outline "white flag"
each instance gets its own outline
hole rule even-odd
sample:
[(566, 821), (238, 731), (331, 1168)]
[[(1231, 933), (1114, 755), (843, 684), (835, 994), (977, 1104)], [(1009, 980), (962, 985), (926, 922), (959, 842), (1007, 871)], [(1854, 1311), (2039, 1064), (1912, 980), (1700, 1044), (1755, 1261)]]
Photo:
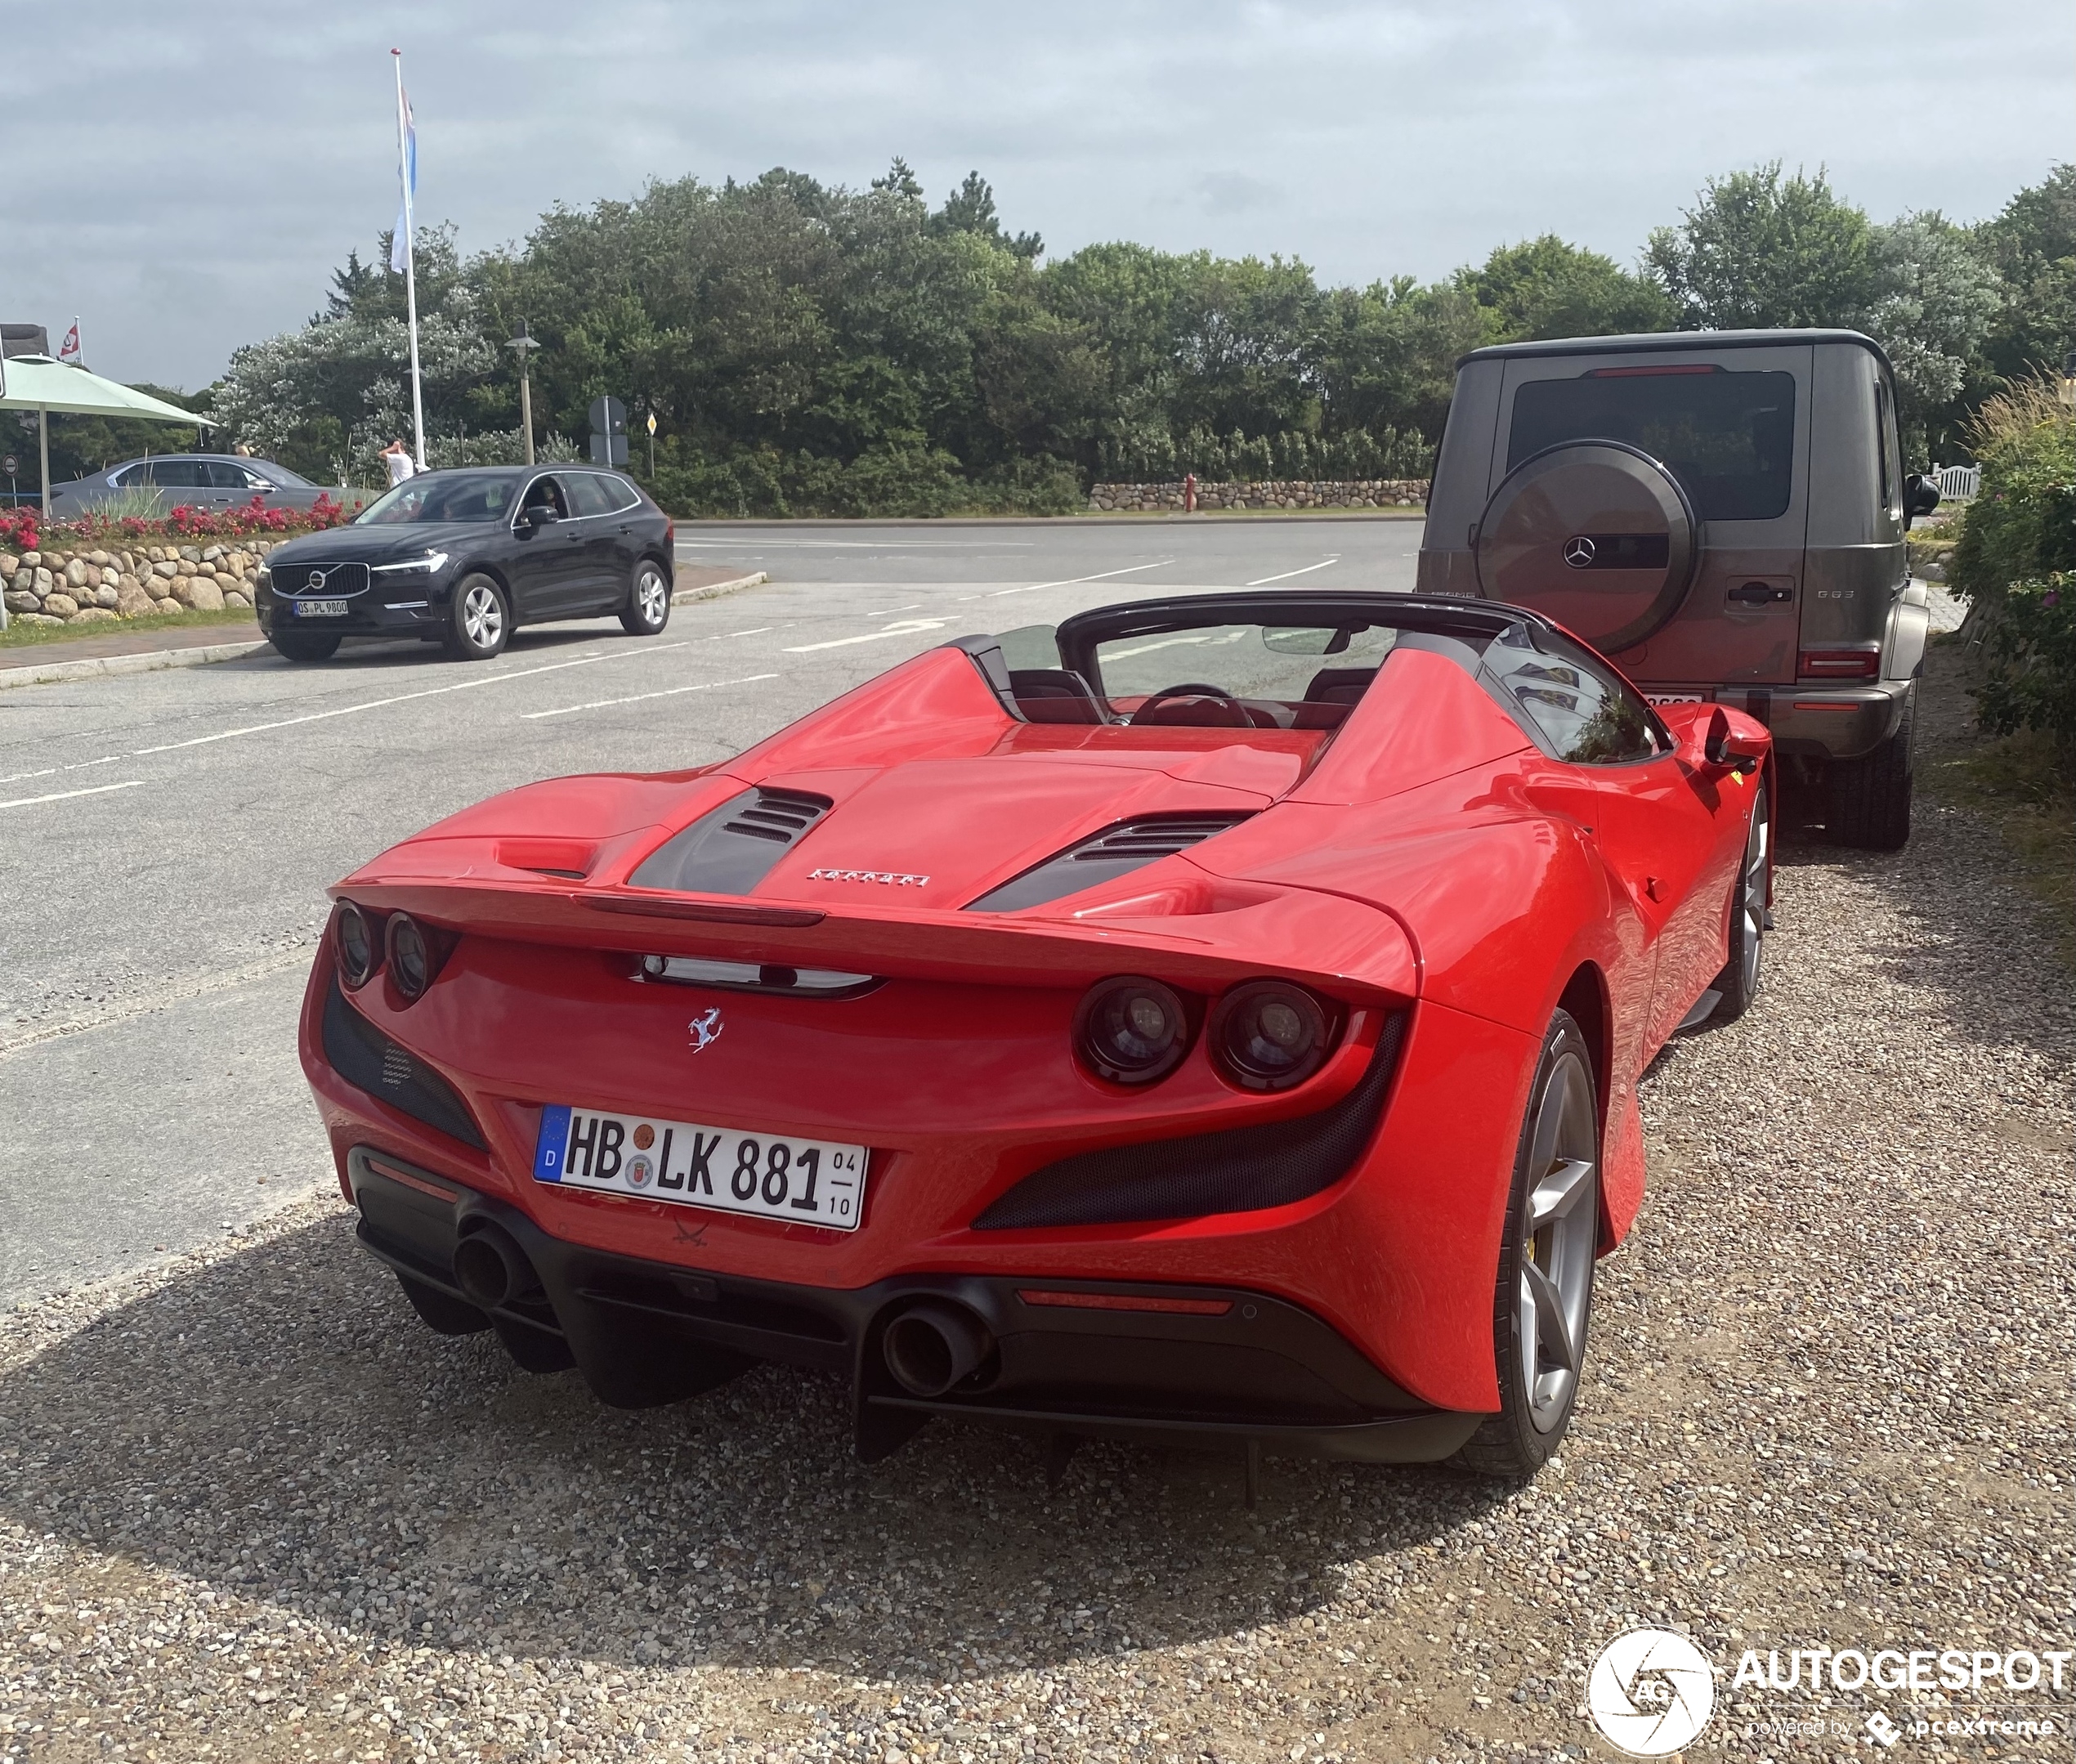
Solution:
[(411, 242), (416, 180), (416, 146), (414, 121), (407, 93), (403, 101), (405, 130), (400, 162), (400, 208), (392, 238), (389, 266), (392, 272), (401, 273), (405, 270)]

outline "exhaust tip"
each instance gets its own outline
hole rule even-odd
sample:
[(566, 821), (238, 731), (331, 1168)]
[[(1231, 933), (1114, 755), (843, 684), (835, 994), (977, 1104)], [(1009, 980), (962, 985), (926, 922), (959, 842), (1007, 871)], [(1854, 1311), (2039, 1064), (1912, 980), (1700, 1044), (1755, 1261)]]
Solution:
[(993, 1337), (978, 1316), (960, 1305), (927, 1300), (903, 1310), (886, 1326), (881, 1350), (888, 1371), (901, 1387), (922, 1399), (940, 1397), (978, 1368), (994, 1349)]
[(454, 1251), (453, 1265), (456, 1283), (472, 1303), (486, 1311), (500, 1307), (539, 1287), (539, 1277), (524, 1251), (509, 1233), (491, 1224), (464, 1238)]

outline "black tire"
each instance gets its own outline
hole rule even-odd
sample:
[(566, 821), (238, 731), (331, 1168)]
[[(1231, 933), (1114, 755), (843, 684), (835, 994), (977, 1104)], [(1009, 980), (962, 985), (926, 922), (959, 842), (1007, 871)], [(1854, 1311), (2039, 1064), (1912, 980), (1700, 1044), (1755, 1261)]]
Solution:
[(628, 598), (618, 616), (624, 630), (634, 636), (653, 636), (661, 632), (668, 624), (671, 605), (671, 587), (668, 574), (653, 559), (643, 558), (638, 562), (633, 573)]
[(509, 638), (512, 623), (510, 607), (502, 589), (492, 577), (479, 572), (463, 578), (454, 589), (450, 607), (448, 625), (442, 642), (448, 655), (455, 660), (487, 660), (502, 652)]
[(1836, 844), (1864, 849), (1893, 852), (1903, 848), (1909, 838), (1913, 790), (1915, 687), (1907, 696), (1898, 730), (1869, 754), (1857, 759), (1832, 762), (1827, 770), (1827, 828)]
[(1494, 1348), (1502, 1408), (1483, 1423), (1451, 1462), (1478, 1474), (1518, 1480), (1532, 1477), (1552, 1456), (1569, 1427), (1584, 1359), (1600, 1229), (1600, 1108), (1590, 1047), (1574, 1019), (1561, 1010), (1553, 1017), (1531, 1085), (1508, 1201), (1494, 1300)]
[(269, 642), (283, 657), (297, 663), (313, 663), (330, 658), (339, 648), (342, 638), (339, 634), (298, 631), (279, 631), (269, 633)]
[(1761, 983), (1761, 956), (1766, 926), (1766, 890), (1771, 835), (1770, 805), (1765, 783), (1754, 781), (1755, 799), (1744, 855), (1734, 882), (1729, 911), (1728, 961), (1711, 985), (1720, 996), (1710, 1020), (1719, 1024), (1734, 1021), (1746, 1012), (1757, 996)]
[(430, 1328), (442, 1335), (459, 1336), (484, 1332), (492, 1327), (490, 1319), (476, 1306), (427, 1283), (399, 1273), (397, 1278), (405, 1294), (418, 1316)]

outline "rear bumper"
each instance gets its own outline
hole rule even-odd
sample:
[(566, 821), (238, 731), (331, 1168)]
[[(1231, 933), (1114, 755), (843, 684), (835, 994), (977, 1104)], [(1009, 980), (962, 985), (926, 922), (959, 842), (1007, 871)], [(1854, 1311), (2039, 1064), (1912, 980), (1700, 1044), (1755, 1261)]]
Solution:
[(1852, 759), (1867, 755), (1896, 732), (1913, 683), (1905, 679), (1855, 685), (1684, 686), (1671, 683), (1639, 682), (1645, 695), (1694, 694), (1747, 713), (1769, 728), (1777, 753), (1823, 759)]
[[(603, 1401), (628, 1408), (673, 1401), (714, 1386), (760, 1359), (790, 1363), (846, 1375), (852, 1391), (855, 1450), (867, 1462), (885, 1455), (937, 1415), (1078, 1435), (1253, 1443), (1275, 1452), (1375, 1462), (1434, 1462), (1457, 1450), (1483, 1417), (1428, 1408), (1397, 1386), (1322, 1319), (1295, 1304), (1246, 1288), (940, 1273), (899, 1276), (848, 1291), (698, 1271), (569, 1242), (544, 1231), (517, 1208), (375, 1148), (355, 1146), (346, 1161), (363, 1245), (399, 1274), (466, 1305), (453, 1271), (454, 1247), (469, 1233), (494, 1225), (518, 1242), (541, 1279), (541, 1293), (478, 1316), (554, 1364), (561, 1346)], [(880, 1346), (887, 1321), (910, 1302), (928, 1297), (961, 1305), (986, 1325), (995, 1350), (979, 1372), (939, 1399), (906, 1395), (885, 1368)], [(1190, 1311), (1125, 1310), (1088, 1301), (1134, 1300), (1190, 1304)], [(1019, 1295), (1037, 1290), (1083, 1301), (1034, 1303)]]

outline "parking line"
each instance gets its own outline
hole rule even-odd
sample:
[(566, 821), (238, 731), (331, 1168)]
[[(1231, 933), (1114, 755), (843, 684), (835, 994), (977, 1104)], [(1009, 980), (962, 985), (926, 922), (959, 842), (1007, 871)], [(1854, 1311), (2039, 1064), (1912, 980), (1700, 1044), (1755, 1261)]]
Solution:
[(1148, 563), (1076, 578), (1008, 588), (994, 591), (992, 598), (1009, 594), (1037, 591), (1052, 587), (1098, 581), (1171, 564), (1175, 561), (1172, 557)]
[(420, 699), (516, 680), (595, 662), (650, 656), (690, 645), (689, 641), (646, 647), (641, 650), (598, 655), (481, 678), (270, 723), (232, 729), (185, 741), (133, 750), (130, 757), (142, 757), (308, 723)]
[(522, 714), (522, 721), (565, 715), (588, 710), (621, 705), (689, 692), (770, 680), (780, 677), (774, 672), (734, 679), (697, 683), (624, 697), (589, 702)]
[(27, 798), (0, 801), (0, 809), (3, 809), (122, 790), (141, 786), (145, 781), (136, 780), (118, 784), (80, 789)]
[(801, 646), (789, 646), (783, 652), (791, 654), (813, 652), (867, 642), (888, 638), (916, 635), (924, 632), (942, 629), (951, 621), (945, 620), (903, 620), (878, 632)]
[(1340, 561), (1337, 554), (1313, 565), (1249, 582), (1244, 585), (1250, 587), (1264, 585), (1309, 573), (1327, 567)]

